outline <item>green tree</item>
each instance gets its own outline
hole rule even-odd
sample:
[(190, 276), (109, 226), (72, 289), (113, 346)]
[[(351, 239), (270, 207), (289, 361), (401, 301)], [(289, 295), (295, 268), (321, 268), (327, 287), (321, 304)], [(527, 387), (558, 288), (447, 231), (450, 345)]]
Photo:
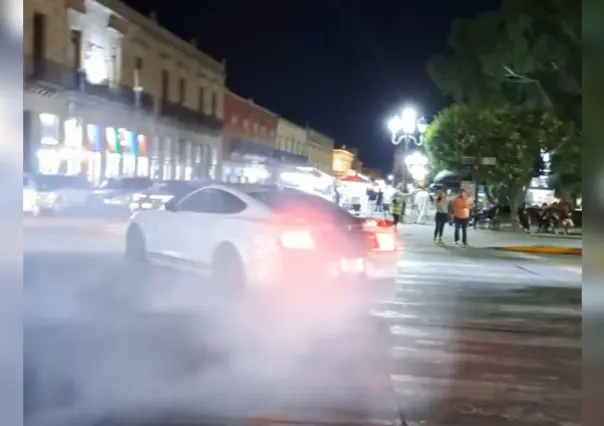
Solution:
[(583, 163), (582, 158), (582, 135), (575, 131), (574, 127), (570, 126), (568, 132), (574, 136), (565, 139), (551, 154), (550, 161), (551, 161), (550, 168), (549, 182), (551, 187), (556, 189), (556, 191), (561, 198), (567, 200), (573, 200), (582, 194), (582, 167)]
[[(531, 179), (539, 174), (541, 150), (550, 150), (573, 136), (568, 134), (568, 127), (548, 110), (529, 110), (517, 107), (478, 108), (473, 105), (464, 105), (456, 104), (441, 111), (430, 125), (425, 136), (425, 146), (430, 159), (437, 167), (460, 173), (471, 172), (474, 179), (480, 184), (486, 185), (499, 195), (501, 201), (509, 203), (514, 209), (524, 197)], [(496, 159), (496, 165), (484, 164), (482, 159), (490, 157)]]
[(479, 15), (474, 18), (454, 21), (448, 40), (449, 50), (443, 54), (433, 57), (428, 63), (428, 72), (439, 88), (457, 102), (470, 102), (488, 106), (513, 105), (525, 105), (531, 108), (540, 107), (550, 107), (563, 119), (579, 123), (581, 119), (581, 73), (582, 55), (581, 32), (581, 3), (563, 0), (504, 0), (501, 9)]
[[(567, 134), (580, 134), (582, 130), (582, 69), (581, 10), (580, 3), (561, 0), (504, 0), (500, 8), (469, 19), (460, 19), (453, 23), (448, 39), (449, 51), (432, 58), (428, 63), (428, 72), (443, 93), (452, 97), (455, 102), (472, 104), (479, 108), (492, 109), (522, 107), (532, 111), (549, 109), (572, 129)], [(549, 148), (553, 151), (551, 182), (562, 192), (575, 192), (581, 180), (581, 157), (578, 144), (560, 138), (559, 145), (554, 144)]]

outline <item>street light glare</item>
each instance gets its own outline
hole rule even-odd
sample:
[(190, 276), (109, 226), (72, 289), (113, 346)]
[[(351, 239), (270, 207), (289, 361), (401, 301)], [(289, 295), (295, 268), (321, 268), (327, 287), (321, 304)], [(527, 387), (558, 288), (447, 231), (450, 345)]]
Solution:
[(429, 161), (427, 157), (423, 154), (417, 151), (409, 155), (404, 158), (405, 164), (409, 166), (427, 166), (427, 165)]
[(417, 114), (415, 109), (410, 107), (406, 107), (402, 112), (401, 116), (404, 121), (415, 121), (417, 117)]
[(403, 132), (407, 134), (411, 134), (415, 132), (417, 123), (416, 124), (417, 118), (417, 114), (414, 108), (405, 108), (401, 115), (402, 128)]
[(394, 134), (398, 133), (402, 128), (402, 121), (399, 116), (395, 116), (388, 121), (387, 125), (390, 132)]

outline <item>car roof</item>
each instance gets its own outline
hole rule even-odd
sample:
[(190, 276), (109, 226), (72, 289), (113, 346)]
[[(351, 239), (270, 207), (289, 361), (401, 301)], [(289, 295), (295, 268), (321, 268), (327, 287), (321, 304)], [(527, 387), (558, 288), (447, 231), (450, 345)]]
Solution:
[(262, 192), (285, 192), (293, 194), (309, 194), (305, 192), (294, 188), (273, 184), (262, 184), (240, 183), (217, 183), (215, 185), (230, 189), (247, 193)]

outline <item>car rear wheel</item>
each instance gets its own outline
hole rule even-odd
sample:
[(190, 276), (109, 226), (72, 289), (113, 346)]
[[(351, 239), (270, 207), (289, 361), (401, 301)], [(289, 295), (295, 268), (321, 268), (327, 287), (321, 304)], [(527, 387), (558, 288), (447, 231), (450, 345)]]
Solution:
[(130, 265), (137, 266), (145, 265), (147, 262), (146, 244), (144, 236), (140, 228), (135, 225), (131, 225), (128, 229), (126, 237), (125, 259)]
[(30, 213), (32, 217), (38, 217), (42, 216), (43, 213), (42, 210), (39, 205), (34, 205), (32, 208)]
[(240, 256), (236, 249), (230, 245), (226, 244), (218, 248), (213, 258), (212, 267), (212, 278), (213, 284), (220, 293), (230, 298), (237, 297), (242, 295), (246, 287), (245, 270)]

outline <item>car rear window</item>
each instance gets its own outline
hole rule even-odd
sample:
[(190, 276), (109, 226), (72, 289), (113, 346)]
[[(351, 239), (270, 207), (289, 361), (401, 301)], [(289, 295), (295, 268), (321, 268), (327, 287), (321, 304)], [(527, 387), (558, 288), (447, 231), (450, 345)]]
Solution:
[(324, 199), (315, 195), (284, 190), (282, 191), (269, 191), (247, 192), (250, 196), (266, 205), (271, 209), (277, 211), (289, 211), (298, 212), (302, 215), (318, 215), (329, 218), (343, 224), (354, 224), (358, 223), (359, 219), (333, 202)]

